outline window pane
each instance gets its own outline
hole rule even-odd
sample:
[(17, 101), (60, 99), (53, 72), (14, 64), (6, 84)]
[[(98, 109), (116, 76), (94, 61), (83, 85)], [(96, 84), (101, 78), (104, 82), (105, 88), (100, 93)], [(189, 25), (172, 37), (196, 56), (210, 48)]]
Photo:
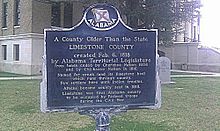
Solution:
[(20, 0), (15, 0), (15, 18), (14, 25), (16, 26), (20, 25)]
[(20, 45), (16, 44), (14, 46), (14, 59), (15, 61), (19, 61), (19, 46)]
[(60, 19), (61, 15), (60, 17), (61, 12), (60, 7), (60, 3), (53, 3), (52, 6), (51, 22), (51, 25), (54, 26), (60, 27), (61, 23), (60, 24)]
[(73, 4), (67, 3), (64, 5), (64, 27), (72, 27), (72, 22), (73, 8)]
[(3, 60), (7, 60), (7, 45), (2, 45), (2, 50)]
[(3, 6), (3, 10), (2, 15), (3, 13), (2, 18), (2, 26), (3, 28), (7, 27), (7, 23), (8, 13), (8, 2), (6, 1), (4, 1)]

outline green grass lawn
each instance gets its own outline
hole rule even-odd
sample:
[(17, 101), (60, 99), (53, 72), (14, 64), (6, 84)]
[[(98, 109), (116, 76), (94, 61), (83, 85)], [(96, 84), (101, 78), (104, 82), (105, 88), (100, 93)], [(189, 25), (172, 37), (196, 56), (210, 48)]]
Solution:
[[(162, 88), (162, 97), (163, 103), (161, 109), (155, 110), (149, 110), (145, 109), (137, 110), (132, 110), (112, 118), (111, 129), (113, 131), (176, 131), (216, 131), (220, 130), (220, 78), (176, 78), (172, 80), (177, 83), (172, 85), (167, 85)], [(45, 114), (40, 112), (39, 103), (39, 80), (13, 80), (9, 81), (0, 81), (0, 131), (93, 131), (95, 123), (94, 120), (89, 117), (81, 115), (77, 113), (49, 113)]]
[(0, 77), (20, 77), (27, 76), (29, 75), (24, 75), (11, 73), (5, 72), (0, 72)]

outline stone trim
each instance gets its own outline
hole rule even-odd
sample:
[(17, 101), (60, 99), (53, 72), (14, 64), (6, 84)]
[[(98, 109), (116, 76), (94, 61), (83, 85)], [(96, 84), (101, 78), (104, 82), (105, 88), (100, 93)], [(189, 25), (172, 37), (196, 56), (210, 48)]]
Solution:
[(19, 39), (32, 38), (36, 38), (43, 39), (44, 37), (44, 35), (43, 34), (33, 33), (27, 33), (25, 34), (11, 35), (4, 36), (0, 36), (0, 41), (9, 40)]

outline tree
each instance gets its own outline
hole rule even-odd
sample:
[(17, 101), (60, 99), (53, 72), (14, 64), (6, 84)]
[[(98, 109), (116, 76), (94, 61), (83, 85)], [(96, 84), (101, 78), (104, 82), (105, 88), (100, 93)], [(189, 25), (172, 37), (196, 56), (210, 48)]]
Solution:
[[(184, 27), (186, 22), (194, 22), (194, 18), (199, 17), (199, 9), (201, 5), (200, 0), (119, 0), (118, 5), (119, 3), (119, 8), (122, 14), (126, 16), (127, 20), (127, 24), (133, 28), (145, 28), (150, 29), (155, 28), (159, 30), (159, 40), (160, 44), (172, 44), (175, 39), (174, 35), (175, 36), (176, 36), (182, 32), (184, 32), (185, 27)], [(97, 2), (104, 2), (111, 3), (111, 0), (97, 0)]]
[(121, 14), (125, 16), (127, 20), (127, 24), (133, 28), (145, 28), (150, 29), (155, 28), (159, 30), (159, 40), (160, 44), (170, 44), (175, 40), (175, 36), (176, 36), (184, 30), (184, 24), (187, 22), (193, 22), (194, 18), (199, 17), (200, 14), (198, 9), (199, 9), (201, 5), (200, 0), (38, 0), (36, 1), (53, 2), (70, 2), (79, 1), (83, 2), (86, 7), (90, 4), (95, 3), (109, 3), (118, 7)]
[(123, 13), (127, 16), (128, 20), (128, 25), (134, 28), (149, 28), (147, 29), (157, 28), (159, 31), (159, 40), (161, 44), (168, 44), (173, 43), (171, 42), (175, 40), (175, 35), (177, 35), (185, 29), (184, 26), (185, 22), (193, 22), (193, 19), (199, 15), (199, 9), (201, 5), (199, 0), (190, 0), (192, 1), (186, 0), (139, 0), (139, 2), (136, 1), (138, 0), (123, 0), (123, 3), (121, 8)]

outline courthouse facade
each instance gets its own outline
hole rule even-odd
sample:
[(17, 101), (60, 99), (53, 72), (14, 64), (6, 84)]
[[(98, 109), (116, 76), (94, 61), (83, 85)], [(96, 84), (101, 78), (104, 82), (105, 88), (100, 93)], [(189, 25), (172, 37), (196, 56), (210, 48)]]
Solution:
[(40, 2), (37, 0), (0, 0), (0, 23), (1, 28), (0, 33), (0, 71), (31, 75), (36, 74), (40, 74), (42, 69), (42, 60), (44, 44), (43, 39), (44, 39), (43, 32), (44, 28), (59, 27), (71, 27), (77, 23), (82, 17), (83, 6), (80, 2), (70, 3), (56, 3)]

